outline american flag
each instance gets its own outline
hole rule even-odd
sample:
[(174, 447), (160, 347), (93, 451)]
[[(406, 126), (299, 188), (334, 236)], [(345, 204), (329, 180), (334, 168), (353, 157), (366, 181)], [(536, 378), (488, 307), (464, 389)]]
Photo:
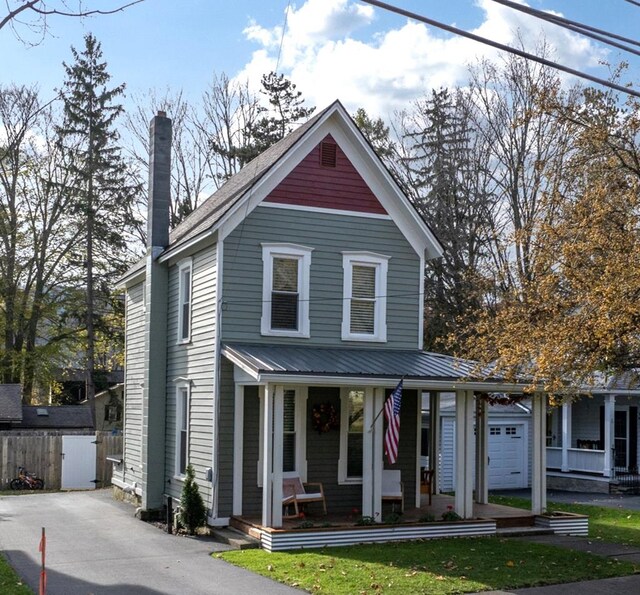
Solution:
[(399, 440), (400, 422), (400, 412), (403, 384), (403, 380), (400, 381), (385, 403), (384, 410), (387, 423), (387, 429), (385, 435), (385, 451), (389, 464), (393, 464), (397, 461)]

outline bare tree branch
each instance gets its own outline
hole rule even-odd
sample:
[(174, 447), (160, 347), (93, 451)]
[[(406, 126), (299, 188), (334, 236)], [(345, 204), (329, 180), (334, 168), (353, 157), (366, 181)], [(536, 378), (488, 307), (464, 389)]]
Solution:
[(9, 24), (13, 25), (17, 22), (20, 15), (24, 16), (30, 12), (35, 14), (34, 21), (37, 19), (38, 23), (22, 23), (23, 25), (32, 26), (37, 26), (40, 31), (46, 31), (47, 27), (46, 20), (48, 16), (54, 15), (70, 17), (86, 17), (98, 15), (108, 15), (118, 13), (144, 1), (145, 0), (131, 0), (112, 9), (87, 9), (83, 8), (83, 2), (79, 0), (77, 10), (72, 10), (67, 7), (65, 2), (62, 2), (61, 7), (57, 8), (52, 6), (44, 0), (18, 0), (19, 5), (11, 8), (10, 0), (5, 0), (7, 14), (0, 19), (0, 30)]

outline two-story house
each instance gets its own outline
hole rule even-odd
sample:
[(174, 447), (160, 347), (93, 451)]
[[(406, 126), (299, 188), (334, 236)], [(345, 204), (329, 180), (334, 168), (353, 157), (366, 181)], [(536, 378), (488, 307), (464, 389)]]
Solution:
[[(378, 416), (389, 393), (404, 378), (398, 460), (392, 467), (401, 471), (407, 508), (420, 505), (421, 391), (456, 390), (458, 440), (457, 456), (456, 511), (470, 519), (474, 492), (486, 500), (486, 467), (481, 464), (472, 480), (474, 391), (521, 391), (522, 387), (465, 381), (471, 368), (452, 358), (423, 351), (423, 273), (426, 260), (439, 257), (443, 248), (338, 101), (334, 103), (244, 167), (169, 234), (170, 120), (160, 113), (151, 123), (150, 196), (147, 255), (120, 282), (126, 289), (126, 351), (124, 449), (122, 462), (114, 471), (114, 485), (137, 495), (144, 510), (161, 508), (167, 497), (179, 499), (186, 464), (192, 464), (213, 525), (226, 525), (233, 516), (254, 515), (267, 527), (282, 527), (282, 476), (295, 470), (303, 481), (323, 482), (327, 507), (333, 512), (356, 510), (380, 520), (382, 506), (384, 416)], [(544, 507), (544, 491), (541, 487), (533, 506)], [(479, 492), (473, 481), (485, 483)]]

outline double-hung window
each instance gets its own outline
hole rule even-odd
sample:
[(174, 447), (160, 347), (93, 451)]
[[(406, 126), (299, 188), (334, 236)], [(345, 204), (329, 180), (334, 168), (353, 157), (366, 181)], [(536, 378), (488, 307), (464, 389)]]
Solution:
[(182, 382), (176, 386), (176, 406), (175, 415), (176, 419), (175, 444), (175, 472), (176, 476), (184, 476), (188, 462), (188, 441), (189, 419), (189, 383)]
[(312, 249), (292, 244), (263, 244), (263, 303), (261, 323), (261, 334), (266, 335), (297, 337), (309, 337), (310, 330), (309, 317), (309, 293), (311, 253)]
[(179, 274), (178, 325), (178, 343), (190, 342), (192, 301), (192, 263), (191, 259), (187, 259), (178, 265)]
[[(308, 387), (280, 388), (274, 388), (274, 390), (283, 390), (283, 423), (282, 446), (283, 461), (282, 472), (296, 471), (305, 482), (307, 465), (306, 456), (306, 443), (307, 403)], [(264, 451), (264, 401), (266, 397), (262, 388), (259, 396), (260, 404), (259, 427), (259, 454), (257, 464), (257, 485), (262, 486)]]
[(386, 304), (388, 263), (389, 257), (382, 255), (365, 252), (343, 252), (343, 305), (342, 340), (386, 342), (387, 335), (386, 328)]
[(365, 391), (356, 389), (343, 389), (341, 396), (341, 427), (339, 471), (339, 483), (361, 483), (363, 474), (364, 403)]

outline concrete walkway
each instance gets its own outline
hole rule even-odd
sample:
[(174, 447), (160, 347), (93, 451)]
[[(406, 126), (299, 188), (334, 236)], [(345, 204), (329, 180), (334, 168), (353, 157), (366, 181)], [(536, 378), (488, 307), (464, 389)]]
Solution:
[(213, 541), (168, 535), (160, 530), (135, 518), (133, 506), (113, 501), (110, 489), (90, 492), (29, 494), (17, 496), (0, 496), (0, 549), (27, 584), (37, 593), (40, 564), (39, 544), (42, 527), (47, 529), (47, 595), (127, 594), (146, 595), (187, 593), (191, 595), (236, 595), (240, 593), (299, 594), (298, 591), (211, 557), (210, 552), (225, 550), (229, 547)]

